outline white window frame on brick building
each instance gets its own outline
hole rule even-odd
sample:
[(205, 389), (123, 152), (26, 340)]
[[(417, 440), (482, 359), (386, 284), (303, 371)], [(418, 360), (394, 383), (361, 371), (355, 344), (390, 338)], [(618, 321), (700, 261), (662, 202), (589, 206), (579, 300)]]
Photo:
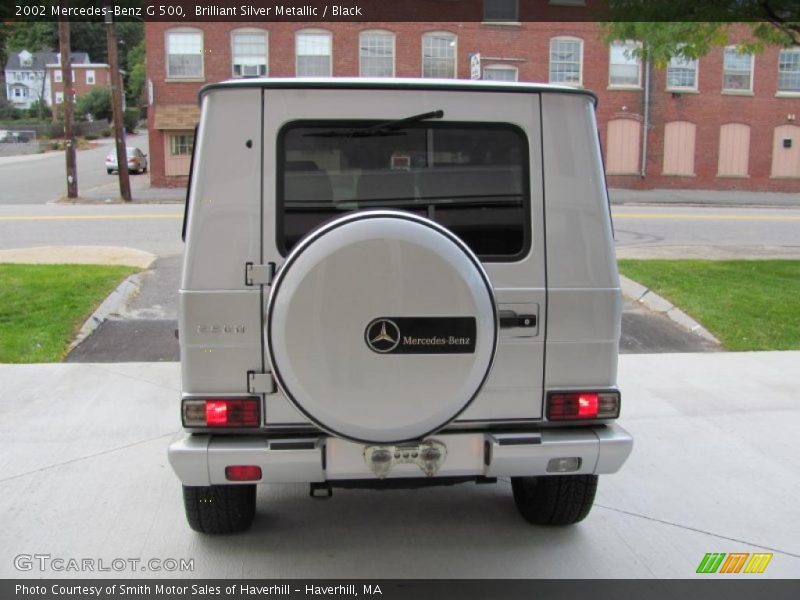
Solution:
[(174, 28), (165, 31), (165, 42), (166, 76), (167, 80), (204, 80), (204, 32), (198, 29), (188, 28)]
[[(570, 36), (558, 36), (550, 39), (549, 46), (549, 82), (581, 87), (583, 79), (583, 52), (584, 44), (581, 38)], [(577, 72), (577, 80), (573, 79)], [(577, 45), (577, 53), (574, 50)], [(577, 54), (577, 60), (574, 55)]]
[(519, 4), (518, 0), (483, 0), (483, 22), (494, 24), (519, 24)]
[[(642, 44), (631, 41), (619, 41), (612, 43), (609, 47), (609, 72), (608, 87), (611, 89), (641, 89), (642, 85), (642, 76), (641, 61), (630, 53), (639, 48)], [(634, 82), (631, 74), (635, 68), (636, 74)]]
[(85, 81), (87, 85), (95, 85), (96, 81), (96, 75), (95, 70), (91, 69), (86, 69), (85, 74)]
[[(295, 71), (297, 77), (332, 77), (332, 66), (333, 62), (332, 51), (332, 35), (330, 31), (319, 29), (304, 29), (297, 32), (295, 36)], [(313, 67), (311, 62), (302, 59), (317, 59)], [(318, 59), (325, 59), (323, 66), (323, 60)]]
[(778, 74), (777, 95), (796, 96), (800, 96), (800, 49), (796, 48), (785, 48), (780, 50), (778, 60)]
[(63, 80), (63, 75), (61, 69), (54, 69), (53, 74), (55, 84), (56, 83), (61, 83)]
[(395, 77), (395, 34), (386, 30), (364, 30), (359, 33), (359, 73), (361, 77)]
[[(666, 71), (666, 87), (667, 91), (676, 92), (698, 92), (699, 68), (699, 61), (696, 59), (691, 59), (680, 56), (674, 56), (669, 62)], [(687, 83), (688, 79), (687, 76), (690, 72), (692, 76), (692, 80), (691, 84)]]
[(752, 94), (753, 90), (754, 60), (753, 54), (749, 53), (740, 53), (735, 45), (724, 48), (723, 59), (723, 80), (722, 87), (723, 93), (730, 94)]
[(458, 36), (450, 32), (440, 31), (433, 31), (422, 34), (422, 78), (457, 78)]
[(516, 66), (500, 64), (490, 64), (483, 67), (482, 79), (493, 81), (518, 81), (518, 69)]
[(267, 76), (269, 71), (268, 64), (269, 49), (268, 42), (268, 32), (262, 29), (252, 28), (239, 28), (231, 32), (232, 77), (241, 78)]
[(62, 104), (64, 100), (64, 93), (62, 92), (57, 91), (56, 93), (55, 91), (55, 103), (58, 104)]

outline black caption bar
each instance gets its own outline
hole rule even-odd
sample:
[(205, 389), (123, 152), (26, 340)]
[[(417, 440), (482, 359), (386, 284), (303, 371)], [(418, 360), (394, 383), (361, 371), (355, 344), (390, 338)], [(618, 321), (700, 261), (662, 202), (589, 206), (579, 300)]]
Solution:
[(27, 598), (46, 600), (84, 600), (89, 597), (104, 600), (128, 599), (147, 600), (250, 600), (257, 598), (307, 599), (324, 597), (341, 598), (378, 598), (388, 600), (412, 599), (416, 600), (456, 598), (460, 600), (499, 598), (506, 600), (584, 600), (638, 599), (657, 600), (696, 599), (711, 600), (796, 600), (800, 595), (800, 580), (716, 580), (710, 579), (688, 580), (395, 580), (155, 580), (110, 580), (0, 580), (0, 596), (5, 600)]

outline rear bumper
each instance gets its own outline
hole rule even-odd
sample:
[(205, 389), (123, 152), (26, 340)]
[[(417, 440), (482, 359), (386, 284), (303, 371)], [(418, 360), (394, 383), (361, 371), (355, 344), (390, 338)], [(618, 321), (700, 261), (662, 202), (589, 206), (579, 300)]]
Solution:
[[(263, 477), (255, 483), (283, 483), (339, 481), (377, 479), (364, 460), (364, 445), (324, 436), (283, 439), (272, 439), (259, 435), (237, 436), (195, 434), (184, 437), (171, 444), (168, 452), (169, 462), (183, 484), (189, 486), (232, 484), (225, 478), (225, 467), (232, 465), (258, 465)], [(626, 431), (616, 424), (589, 427), (554, 429), (526, 432), (446, 433), (430, 436), (447, 447), (447, 456), (435, 477), (496, 477), (556, 475), (547, 468), (553, 458), (578, 458), (579, 468), (562, 474), (605, 474), (617, 472), (632, 451), (633, 439)], [(424, 475), (415, 464), (399, 464), (388, 474), (387, 479), (420, 477)]]

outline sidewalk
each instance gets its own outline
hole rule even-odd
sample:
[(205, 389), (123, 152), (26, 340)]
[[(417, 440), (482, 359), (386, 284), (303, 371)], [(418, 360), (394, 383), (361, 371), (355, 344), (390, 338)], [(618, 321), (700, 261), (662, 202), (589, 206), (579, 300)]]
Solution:
[[(392, 577), (575, 578), (577, 559), (581, 578), (692, 578), (705, 552), (765, 552), (775, 554), (762, 577), (795, 578), (800, 571), (800, 521), (796, 499), (800, 496), (796, 433), (800, 410), (796, 392), (800, 385), (800, 352), (621, 355), (619, 377), (623, 398), (621, 425), (635, 436), (633, 455), (619, 473), (601, 477), (596, 503), (587, 521), (567, 529), (526, 526), (514, 509), (509, 482), (407, 491), (336, 490), (331, 501), (309, 499), (307, 486), (298, 484), (263, 486), (259, 489), (256, 523), (250, 532), (237, 536), (205, 537), (191, 532), (185, 522), (179, 483), (166, 461), (166, 447), (180, 432), (178, 363), (0, 365), (3, 461), (0, 465), (0, 514), (9, 515), (0, 534), (0, 577), (82, 577), (82, 573), (17, 572), (12, 557), (23, 552), (44, 552), (56, 557), (90, 557), (110, 563), (116, 557), (166, 557), (195, 559), (193, 577)], [(174, 573), (125, 573), (130, 577), (170, 577)], [(121, 577), (117, 572), (91, 574), (97, 577)]]
[(638, 190), (611, 188), (609, 192), (611, 203), (615, 205), (632, 204), (641, 204), (656, 205), (660, 204), (726, 206), (749, 206), (764, 207), (768, 206), (787, 207), (800, 206), (800, 193), (757, 192), (743, 191), (687, 190), (668, 190), (664, 189), (646, 190)]

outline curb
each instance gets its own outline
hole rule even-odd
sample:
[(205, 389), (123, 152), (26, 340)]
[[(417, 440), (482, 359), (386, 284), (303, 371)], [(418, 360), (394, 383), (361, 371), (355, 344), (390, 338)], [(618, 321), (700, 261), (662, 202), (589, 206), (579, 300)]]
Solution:
[(620, 274), (620, 284), (622, 293), (627, 297), (653, 311), (664, 315), (688, 331), (701, 337), (717, 345), (721, 345), (720, 341), (710, 332), (693, 318), (664, 298), (642, 285)]
[(134, 274), (125, 279), (100, 305), (84, 323), (80, 329), (75, 339), (70, 343), (65, 354), (67, 355), (86, 338), (90, 335), (112, 314), (116, 313), (132, 298), (138, 293), (141, 282), (140, 274)]

